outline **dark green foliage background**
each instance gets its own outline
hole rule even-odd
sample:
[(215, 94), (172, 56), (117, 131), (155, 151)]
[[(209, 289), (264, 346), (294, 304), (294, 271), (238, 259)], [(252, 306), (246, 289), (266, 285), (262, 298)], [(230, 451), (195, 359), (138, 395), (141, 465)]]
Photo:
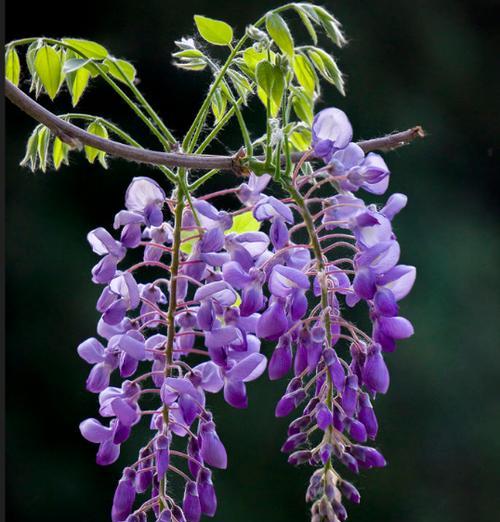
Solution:
[[(343, 23), (351, 44), (336, 55), (348, 79), (348, 97), (343, 99), (326, 86), (320, 106), (337, 105), (349, 113), (358, 139), (422, 123), (430, 138), (386, 157), (392, 169), (391, 190), (409, 194), (409, 207), (394, 221), (403, 250), (402, 262), (418, 266), (417, 285), (401, 309), (415, 323), (416, 335), (387, 358), (392, 376), (390, 393), (376, 402), (381, 428), (378, 444), (391, 464), (386, 469), (363, 473), (356, 481), (364, 498), (360, 507), (350, 508), (350, 519), (359, 522), (456, 522), (497, 520), (499, 454), (499, 262), (498, 181), (493, 169), (498, 162), (494, 93), (497, 83), (498, 30), (495, 35), (493, 1), (460, 2), (451, 0), (393, 1), (342, 0), (325, 3)], [(63, 522), (106, 521), (121, 463), (102, 470), (94, 464), (94, 446), (79, 438), (78, 422), (96, 413), (96, 398), (83, 390), (88, 366), (76, 356), (76, 345), (94, 332), (98, 316), (93, 307), (100, 290), (90, 282), (90, 269), (96, 261), (84, 237), (95, 226), (110, 226), (132, 176), (151, 174), (147, 168), (112, 160), (109, 173), (75, 155), (71, 167), (39, 176), (17, 167), (33, 122), (7, 103), (7, 424), (7, 483), (10, 520)], [(137, 65), (143, 91), (178, 136), (185, 131), (202, 99), (208, 76), (175, 70), (170, 64), (174, 38), (193, 33), (192, 15), (197, 13), (224, 19), (241, 31), (277, 2), (168, 1), (105, 0), (71, 4), (57, 0), (35, 4), (11, 0), (7, 4), (7, 40), (27, 36), (72, 36), (94, 39)], [(230, 469), (215, 474), (220, 503), (217, 521), (307, 521), (308, 514), (303, 498), (308, 470), (290, 468), (279, 451), (287, 423), (273, 419), (274, 405), (285, 384), (262, 380), (249, 386), (251, 399), (248, 411), (232, 410), (219, 399), (212, 402), (219, 428), (230, 454)], [(154, 144), (106, 86), (95, 83), (83, 98), (82, 110), (107, 116), (149, 144)], [(145, 432), (127, 443), (124, 457), (131, 458)], [(65, 94), (57, 104), (58, 111), (71, 110)], [(240, 145), (232, 133), (225, 144), (233, 150)], [(255, 104), (250, 117), (257, 126), (262, 124)], [(222, 175), (212, 186), (225, 186), (229, 181)]]

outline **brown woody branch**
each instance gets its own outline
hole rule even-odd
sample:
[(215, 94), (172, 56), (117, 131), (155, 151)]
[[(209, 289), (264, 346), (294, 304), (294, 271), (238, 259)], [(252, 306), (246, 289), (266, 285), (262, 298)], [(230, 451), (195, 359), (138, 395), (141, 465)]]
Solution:
[[(241, 155), (229, 156), (202, 154), (187, 154), (179, 152), (162, 152), (139, 148), (96, 136), (66, 121), (49, 111), (23, 92), (6, 78), (5, 83), (5, 95), (12, 103), (34, 119), (47, 127), (64, 142), (73, 147), (79, 147), (86, 145), (93, 147), (110, 155), (137, 162), (170, 167), (182, 167), (194, 170), (209, 170), (213, 169), (241, 171)], [(359, 146), (366, 152), (375, 150), (388, 151), (405, 145), (418, 138), (422, 138), (426, 135), (420, 125), (405, 131), (391, 134), (383, 137), (358, 142)], [(301, 157), (302, 153), (294, 153), (292, 158), (295, 163)]]

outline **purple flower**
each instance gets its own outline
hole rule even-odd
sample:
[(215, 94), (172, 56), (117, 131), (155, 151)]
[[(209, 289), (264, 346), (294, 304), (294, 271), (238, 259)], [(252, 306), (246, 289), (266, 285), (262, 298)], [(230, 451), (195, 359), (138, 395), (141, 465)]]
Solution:
[(132, 469), (126, 468), (122, 477), (116, 489), (113, 501), (112, 514), (112, 522), (123, 522), (131, 512), (135, 497), (136, 494), (134, 485), (135, 473)]
[(315, 117), (312, 126), (312, 144), (316, 156), (323, 159), (328, 162), (335, 151), (344, 148), (351, 142), (352, 136), (352, 127), (345, 113), (339, 109), (333, 107), (320, 111)]
[(389, 170), (383, 159), (380, 155), (373, 153), (369, 153), (366, 157), (362, 149), (356, 143), (349, 143), (345, 148), (335, 151), (328, 162), (331, 167), (332, 175), (342, 189), (346, 191), (356, 191), (360, 188), (375, 194), (383, 194), (387, 189), (389, 181)]
[(260, 176), (257, 176), (253, 173), (251, 173), (249, 178), (248, 183), (243, 183), (239, 188), (237, 195), (241, 202), (246, 205), (250, 206), (255, 204), (261, 198), (261, 194), (268, 184), (272, 177), (268, 174), (264, 174)]

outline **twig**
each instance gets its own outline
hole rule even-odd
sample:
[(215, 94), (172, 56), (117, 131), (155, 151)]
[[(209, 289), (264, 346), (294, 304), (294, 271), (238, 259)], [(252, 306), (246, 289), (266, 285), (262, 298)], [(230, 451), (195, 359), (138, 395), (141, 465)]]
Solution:
[[(182, 167), (194, 170), (210, 170), (214, 169), (240, 171), (242, 165), (241, 150), (235, 156), (229, 156), (202, 154), (168, 153), (138, 148), (91, 134), (54, 114), (42, 106), (23, 92), (6, 78), (5, 83), (5, 95), (12, 103), (34, 119), (47, 127), (64, 142), (75, 148), (79, 148), (83, 145), (91, 146), (110, 155), (128, 160), (155, 165), (163, 165), (169, 167)], [(407, 144), (418, 138), (422, 138), (426, 135), (419, 125), (408, 130), (369, 140), (362, 141), (357, 144), (366, 152), (377, 150), (392, 150)], [(298, 162), (304, 153), (293, 153), (292, 162)], [(310, 159), (314, 159), (311, 155)]]

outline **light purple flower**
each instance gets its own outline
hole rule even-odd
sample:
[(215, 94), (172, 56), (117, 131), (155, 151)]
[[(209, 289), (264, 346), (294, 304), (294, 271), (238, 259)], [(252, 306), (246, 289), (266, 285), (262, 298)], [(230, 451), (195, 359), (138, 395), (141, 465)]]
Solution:
[(352, 141), (352, 127), (345, 113), (339, 109), (333, 107), (322, 110), (315, 116), (312, 126), (312, 144), (316, 156), (323, 159), (328, 162), (334, 152), (347, 146)]

